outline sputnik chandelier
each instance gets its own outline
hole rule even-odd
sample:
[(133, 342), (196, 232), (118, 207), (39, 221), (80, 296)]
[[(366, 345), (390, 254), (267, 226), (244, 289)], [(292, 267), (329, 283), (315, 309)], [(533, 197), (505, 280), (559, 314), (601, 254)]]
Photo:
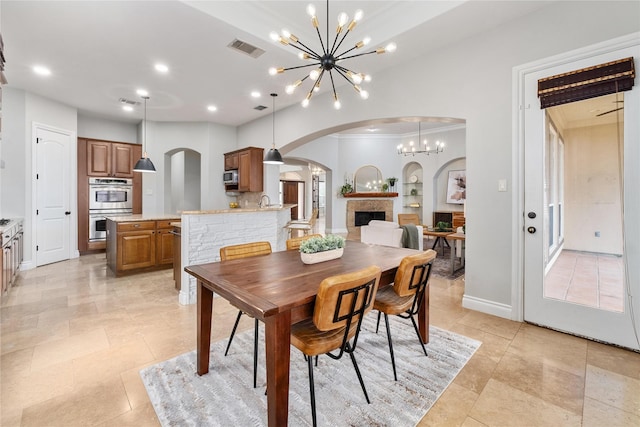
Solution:
[(314, 82), (302, 103), (302, 107), (307, 107), (314, 92), (319, 91), (321, 82), (326, 73), (330, 76), (335, 108), (340, 110), (341, 104), (336, 91), (333, 71), (349, 82), (362, 99), (367, 99), (369, 95), (367, 91), (361, 88), (361, 82), (370, 82), (371, 78), (368, 74), (355, 72), (341, 65), (342, 61), (369, 54), (381, 54), (395, 51), (396, 45), (392, 43), (368, 52), (355, 54), (350, 53), (367, 45), (370, 38), (366, 38), (341, 53), (337, 53), (344, 40), (362, 18), (363, 14), (362, 10), (357, 10), (353, 18), (347, 26), (349, 19), (348, 15), (343, 12), (339, 14), (335, 38), (330, 47), (329, 21), (329, 1), (327, 1), (326, 46), (320, 33), (315, 7), (311, 3), (307, 8), (307, 12), (311, 17), (311, 22), (317, 33), (322, 49), (320, 54), (307, 46), (287, 30), (283, 29), (280, 35), (275, 32), (271, 32), (271, 38), (281, 44), (290, 46), (300, 51), (298, 55), (300, 59), (312, 61), (308, 64), (285, 68), (271, 68), (268, 72), (272, 75), (280, 74), (286, 71), (310, 67), (315, 67), (312, 71), (302, 78), (286, 86), (285, 90), (286, 94), (293, 94), (296, 88), (308, 79)]
[(415, 145), (413, 140), (409, 141), (408, 146), (409, 147), (405, 147), (404, 144), (399, 144), (397, 147), (397, 154), (405, 156), (419, 154), (438, 154), (444, 151), (445, 143), (440, 141), (436, 141), (433, 149), (429, 144), (426, 138), (420, 146), (421, 130), (421, 124), (419, 121), (418, 136), (418, 143)]

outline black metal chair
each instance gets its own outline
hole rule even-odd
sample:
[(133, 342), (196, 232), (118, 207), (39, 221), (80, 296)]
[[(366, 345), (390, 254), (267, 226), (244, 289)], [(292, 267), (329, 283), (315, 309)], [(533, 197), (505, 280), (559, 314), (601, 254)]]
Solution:
[[(365, 314), (371, 310), (378, 286), (381, 272), (380, 268), (376, 266), (371, 266), (359, 271), (335, 276), (324, 279), (320, 284), (315, 303), (313, 318), (292, 325), (291, 343), (304, 354), (308, 364), (311, 407), (312, 411), (313, 426), (317, 426), (313, 370), (313, 357), (321, 354), (325, 354), (334, 359), (340, 359), (345, 353), (349, 354), (367, 402), (370, 403), (367, 392), (354, 355), (362, 320)], [(336, 354), (330, 353), (337, 350)]]
[[(220, 257), (221, 261), (251, 257), (255, 256), (271, 254), (272, 252), (271, 246), (269, 242), (266, 241), (262, 242), (255, 242), (228, 246), (220, 248)], [(259, 323), (258, 319), (255, 319), (254, 334), (254, 366), (253, 387), (257, 388), (257, 371)], [(227, 346), (224, 355), (227, 356), (230, 346), (232, 342), (241, 317), (243, 313), (240, 309), (231, 332)]]
[(434, 250), (430, 250), (403, 258), (396, 273), (393, 286), (386, 286), (378, 292), (374, 304), (374, 309), (379, 311), (376, 329), (377, 334), (380, 320), (380, 313), (384, 314), (385, 321), (394, 377), (397, 382), (397, 375), (388, 315), (395, 315), (404, 319), (410, 319), (412, 323), (425, 356), (428, 356), (414, 317), (420, 310), (425, 292), (428, 296), (428, 282), (431, 272), (432, 264), (437, 254)]

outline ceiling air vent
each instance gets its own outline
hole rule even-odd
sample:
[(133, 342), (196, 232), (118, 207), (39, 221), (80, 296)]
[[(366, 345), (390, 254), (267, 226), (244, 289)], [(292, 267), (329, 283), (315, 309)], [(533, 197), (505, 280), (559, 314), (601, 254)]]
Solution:
[(227, 46), (232, 49), (248, 55), (254, 58), (257, 58), (262, 55), (265, 51), (259, 48), (247, 43), (237, 39), (235, 39)]
[(140, 105), (140, 102), (131, 100), (124, 98), (120, 98), (119, 101), (121, 103), (134, 106), (136, 105)]
[(268, 107), (261, 105), (259, 105), (253, 108), (256, 110), (261, 111), (267, 108), (268, 108)]

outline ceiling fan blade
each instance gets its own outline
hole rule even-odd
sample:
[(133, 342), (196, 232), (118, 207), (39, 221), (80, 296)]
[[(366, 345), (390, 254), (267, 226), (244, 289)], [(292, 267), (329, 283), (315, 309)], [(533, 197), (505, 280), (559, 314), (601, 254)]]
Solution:
[(599, 117), (610, 113), (615, 112), (619, 110), (623, 110), (624, 108), (625, 107), (620, 107), (609, 111), (597, 114), (596, 117)]

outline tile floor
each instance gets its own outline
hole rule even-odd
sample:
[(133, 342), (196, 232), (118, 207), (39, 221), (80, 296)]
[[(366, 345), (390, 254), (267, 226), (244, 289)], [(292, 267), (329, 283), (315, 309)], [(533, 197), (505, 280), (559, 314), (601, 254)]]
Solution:
[(544, 290), (545, 297), (552, 298), (611, 311), (622, 312), (624, 306), (623, 271), (624, 267), (622, 257), (605, 254), (601, 254), (567, 250), (563, 250), (558, 257), (546, 276)]
[[(104, 254), (91, 255), (22, 272), (17, 285), (4, 300), (1, 310), (1, 425), (5, 427), (22, 426), (157, 426), (158, 422), (138, 373), (139, 369), (195, 349), (195, 306), (179, 306), (170, 270), (115, 279), (107, 273)], [(458, 426), (640, 426), (640, 354), (461, 308), (464, 283), (463, 278), (452, 281), (434, 277), (431, 282), (431, 324), (483, 341), (481, 347), (418, 426)], [(213, 339), (227, 338), (237, 311), (219, 298), (215, 302)], [(244, 319), (242, 329), (252, 329), (251, 319)]]

